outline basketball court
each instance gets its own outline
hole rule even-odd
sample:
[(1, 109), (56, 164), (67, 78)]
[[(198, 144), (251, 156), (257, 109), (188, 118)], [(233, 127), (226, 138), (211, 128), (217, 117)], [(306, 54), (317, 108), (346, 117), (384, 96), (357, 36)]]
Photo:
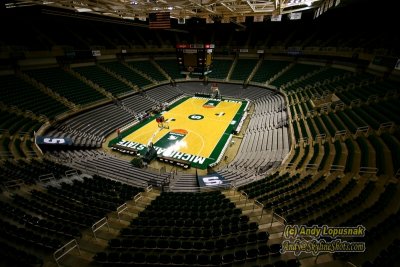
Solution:
[[(186, 161), (199, 168), (205, 168), (210, 164), (216, 161), (229, 138), (233, 130), (237, 128), (247, 104), (247, 101), (228, 99), (220, 99), (197, 97), (187, 97), (173, 105), (169, 110), (135, 126), (123, 133), (120, 140), (112, 140), (109, 144), (114, 144), (135, 149), (142, 155), (146, 152), (149, 145), (155, 148), (159, 156)], [(162, 122), (159, 121), (162, 116)]]

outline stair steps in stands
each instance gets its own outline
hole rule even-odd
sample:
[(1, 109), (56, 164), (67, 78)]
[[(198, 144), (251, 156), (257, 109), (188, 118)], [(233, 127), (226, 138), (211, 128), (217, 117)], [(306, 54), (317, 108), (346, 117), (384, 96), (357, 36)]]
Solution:
[(237, 58), (236, 56), (230, 68), (227, 76), (225, 80), (228, 81), (229, 81), (233, 72), (233, 70), (234, 70), (238, 60), (238, 56)]
[(266, 84), (271, 84), (271, 82), (272, 82), (278, 78), (287, 71), (295, 65), (295, 63), (293, 62), (291, 63), (284, 68), (278, 73), (276, 74), (271, 78), (267, 81), (266, 80)]
[[(158, 84), (159, 83), (147, 74), (139, 70), (124, 62), (121, 62), (122, 64), (134, 72), (149, 80), (154, 84)], [(138, 87), (136, 86), (137, 89), (136, 89), (138, 92)]]
[(133, 84), (129, 81), (120, 75), (112, 71), (106, 67), (100, 64), (95, 65), (107, 73), (111, 76), (119, 80), (131, 88), (132, 88), (133, 91), (138, 92), (139, 90), (137, 86)]
[[(82, 238), (77, 240), (80, 248), (81, 255), (75, 250), (63, 258), (60, 262), (62, 266), (70, 267), (77, 266), (91, 266), (93, 256), (97, 253), (102, 251), (107, 248), (109, 240), (118, 236), (121, 229), (127, 227), (132, 219), (138, 216), (138, 213), (146, 208), (160, 193), (158, 190), (153, 189), (153, 190), (146, 192), (141, 192), (142, 196), (138, 201), (131, 200), (127, 202), (128, 212), (124, 212), (120, 215), (120, 219), (118, 219), (117, 214), (113, 212), (107, 215), (109, 230), (107, 226), (105, 226), (97, 231), (96, 232), (96, 239), (90, 229), (86, 230), (82, 233)], [(49, 260), (49, 263), (43, 266), (57, 266), (54, 262), (54, 260)]]
[(150, 60), (151, 63), (165, 76), (167, 80), (171, 80), (171, 78), (165, 70), (158, 64), (153, 60)]
[(243, 214), (248, 216), (250, 222), (257, 222), (260, 230), (267, 230), (270, 234), (270, 239), (280, 238), (284, 229), (284, 224), (272, 217), (271, 211), (263, 210), (259, 207), (254, 205), (254, 200), (250, 199), (246, 200), (244, 196), (240, 197), (242, 195), (238, 191), (232, 190), (226, 190), (221, 192), (234, 203), (236, 207), (241, 209)]
[(113, 95), (109, 92), (95, 83), (85, 77), (79, 73), (75, 71), (71, 68), (65, 68), (63, 69), (72, 75), (76, 78), (88, 85), (92, 88), (104, 95), (108, 98), (111, 99), (113, 99)]
[(17, 72), (16, 75), (20, 78), (34, 86), (47, 95), (62, 103), (72, 110), (76, 111), (79, 109), (77, 105), (66, 98), (53, 91), (52, 89), (37, 81), (33, 78), (24, 73), (20, 72)]

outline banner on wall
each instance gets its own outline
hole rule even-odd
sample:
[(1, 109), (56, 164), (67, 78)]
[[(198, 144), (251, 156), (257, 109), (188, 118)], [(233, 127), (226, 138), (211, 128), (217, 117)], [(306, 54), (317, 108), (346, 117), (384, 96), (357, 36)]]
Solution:
[(264, 16), (262, 15), (257, 15), (255, 16), (254, 17), (254, 22), (263, 22), (264, 18)]
[(65, 137), (60, 137), (42, 136), (36, 136), (36, 144), (41, 145), (71, 145), (73, 144), (72, 139)]
[(271, 21), (281, 21), (282, 19), (282, 15), (272, 15), (271, 17)]
[(297, 20), (301, 19), (302, 15), (302, 13), (300, 12), (294, 12), (296, 13), (292, 13), (288, 14), (290, 20)]
[(101, 51), (99, 50), (92, 50), (92, 54), (94, 57), (101, 56)]

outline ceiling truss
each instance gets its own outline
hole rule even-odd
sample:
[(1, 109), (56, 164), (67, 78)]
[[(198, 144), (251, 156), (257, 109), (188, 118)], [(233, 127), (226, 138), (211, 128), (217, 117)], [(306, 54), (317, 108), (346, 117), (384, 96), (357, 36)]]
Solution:
[(250, 0), (243, 1), (239, 0), (223, 0), (219, 1), (215, 0), (79, 0), (75, 1), (69, 0), (10, 0), (6, 5), (7, 8), (34, 5), (51, 6), (66, 9), (73, 10), (77, 12), (84, 12), (126, 19), (134, 19), (138, 18), (143, 20), (148, 17), (148, 13), (164, 11), (170, 12), (172, 18), (184, 18), (188, 19), (192, 17), (214, 19), (216, 18), (229, 20), (233, 17), (241, 17), (262, 15), (267, 16), (291, 13), (319, 7), (324, 0)]

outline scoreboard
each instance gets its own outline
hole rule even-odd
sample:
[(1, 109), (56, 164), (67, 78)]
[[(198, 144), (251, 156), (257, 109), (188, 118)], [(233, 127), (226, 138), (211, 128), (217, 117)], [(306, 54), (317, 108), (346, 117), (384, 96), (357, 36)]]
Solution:
[(176, 47), (177, 60), (182, 74), (190, 74), (203, 76), (208, 74), (212, 71), (211, 68), (213, 57), (213, 50), (216, 46), (213, 44), (177, 44)]

